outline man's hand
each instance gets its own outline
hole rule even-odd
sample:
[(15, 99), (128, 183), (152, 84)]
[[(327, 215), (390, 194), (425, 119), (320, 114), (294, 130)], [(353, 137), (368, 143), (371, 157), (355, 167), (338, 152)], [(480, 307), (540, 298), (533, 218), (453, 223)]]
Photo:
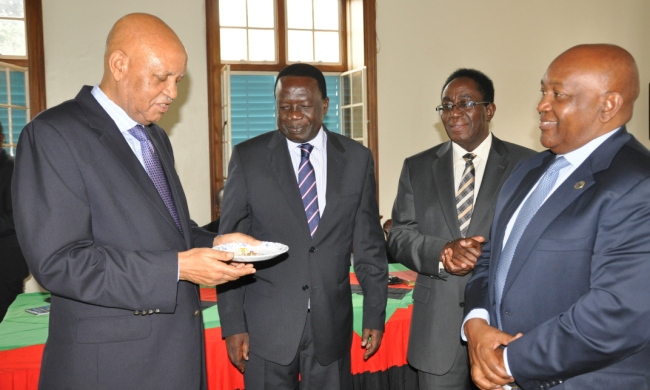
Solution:
[(440, 257), (446, 271), (453, 275), (464, 276), (473, 270), (476, 262), (482, 251), (482, 246), (486, 239), (481, 236), (473, 236), (473, 237), (457, 239), (448, 243), (444, 246)]
[[(229, 263), (235, 255), (231, 252), (224, 252), (206, 248), (195, 248), (190, 250), (178, 253), (179, 269), (179, 276), (180, 280), (186, 280), (198, 284), (213, 286), (235, 280), (243, 276), (251, 274), (255, 272), (252, 264), (234, 263)], [(240, 242), (255, 246), (262, 242), (240, 232), (215, 237), (213, 244), (218, 245), (233, 242)]]
[(243, 373), (245, 370), (245, 363), (249, 358), (249, 333), (241, 333), (228, 336), (225, 339), (229, 358), (233, 365), (235, 365), (239, 371)]
[(512, 341), (522, 336), (521, 332), (515, 336), (510, 335), (495, 328), (490, 326), (484, 319), (475, 318), (467, 321), (464, 326), (465, 335), (467, 337), (472, 379), (477, 386), (483, 390), (493, 389), (509, 383), (514, 382), (514, 378), (509, 375), (506, 371), (503, 359), (503, 351), (502, 346), (506, 346)]
[(383, 336), (383, 331), (379, 330), (371, 329), (364, 328), (362, 334), (362, 340), (361, 347), (366, 349), (366, 352), (364, 354), (364, 361), (368, 359), (376, 353), (380, 346)]
[(228, 234), (220, 235), (215, 238), (213, 242), (213, 246), (230, 243), (234, 242), (247, 244), (252, 246), (256, 246), (261, 244), (262, 242), (248, 235), (241, 233), (232, 233)]

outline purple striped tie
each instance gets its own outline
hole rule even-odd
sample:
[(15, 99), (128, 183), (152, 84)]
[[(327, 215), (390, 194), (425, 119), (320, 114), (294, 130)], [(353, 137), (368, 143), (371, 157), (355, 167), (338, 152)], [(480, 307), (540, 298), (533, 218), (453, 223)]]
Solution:
[(142, 125), (138, 124), (128, 131), (140, 142), (143, 158), (147, 173), (155, 186), (163, 201), (174, 220), (178, 229), (182, 233), (182, 229), (172, 195), (170, 190), (169, 185), (154, 147)]
[(310, 162), (310, 154), (313, 149), (313, 145), (307, 143), (299, 145), (301, 152), (301, 159), (298, 176), (299, 187), (312, 238), (315, 234), (319, 223), (320, 217), (318, 203), (318, 199), (314, 168)]

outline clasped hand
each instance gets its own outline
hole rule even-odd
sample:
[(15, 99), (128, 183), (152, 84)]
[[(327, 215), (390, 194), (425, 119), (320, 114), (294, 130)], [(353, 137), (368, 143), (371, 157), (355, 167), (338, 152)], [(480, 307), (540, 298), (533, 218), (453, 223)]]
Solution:
[(474, 269), (474, 266), (481, 253), (485, 238), (481, 236), (473, 236), (473, 237), (457, 239), (446, 244), (442, 249), (440, 259), (447, 272), (459, 276), (465, 276)]

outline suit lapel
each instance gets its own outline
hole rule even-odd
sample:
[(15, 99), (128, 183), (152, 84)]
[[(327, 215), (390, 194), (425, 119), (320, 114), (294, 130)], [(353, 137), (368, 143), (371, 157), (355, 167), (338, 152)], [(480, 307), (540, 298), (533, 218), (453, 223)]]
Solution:
[(285, 136), (281, 134), (277, 129), (267, 145), (267, 160), (273, 172), (282, 195), (297, 221), (304, 228), (300, 229), (309, 235), (309, 228), (300, 192), (288, 149)]
[(336, 221), (332, 215), (336, 210), (341, 195), (343, 179), (345, 177), (347, 162), (344, 149), (340, 142), (329, 132), (327, 132), (327, 175), (326, 206), (319, 223), (319, 227), (314, 238), (320, 237), (319, 232), (325, 231), (329, 231), (329, 225), (330, 221)]
[[(98, 132), (100, 140), (110, 152), (114, 155), (126, 174), (131, 180), (134, 186), (140, 189), (144, 196), (161, 216), (170, 223), (175, 231), (180, 235), (174, 221), (161, 198), (149, 176), (129, 146), (112, 119), (99, 104), (90, 92), (92, 87), (84, 87), (81, 92), (77, 95), (76, 100), (82, 107), (87, 115), (89, 126)], [(161, 149), (155, 144), (156, 150)]]
[(434, 160), (431, 169), (434, 182), (437, 183), (436, 188), (437, 194), (441, 209), (451, 233), (452, 237), (456, 237), (460, 236), (460, 226), (458, 222), (458, 217), (456, 209), (454, 181), (453, 160), (453, 153), (451, 145), (451, 141), (447, 141), (438, 151), (437, 154), (438, 158)]
[[(184, 237), (188, 245), (191, 243), (191, 228), (188, 223), (189, 219), (189, 211), (186, 209), (185, 204), (182, 200), (184, 196), (181, 191), (182, 186), (176, 174), (172, 156), (168, 153), (168, 149), (164, 145), (163, 141), (151, 130), (150, 126), (146, 126), (145, 128), (149, 135), (162, 167), (169, 186), (183, 232)], [(177, 232), (178, 230), (175, 221), (166, 207), (163, 203), (166, 212), (165, 216), (168, 223), (172, 225)]]
[(496, 203), (496, 199), (499, 193), (498, 189), (506, 178), (504, 174), (510, 162), (507, 156), (507, 150), (503, 142), (493, 136), (491, 148), (490, 149), (477, 199), (476, 198), (467, 236), (474, 236), (477, 228), (492, 209), (492, 205)]
[[(624, 128), (613, 135), (595, 150), (549, 197), (542, 205), (530, 221), (517, 246), (505, 284), (503, 295), (504, 297), (528, 259), (537, 242), (553, 221), (562, 213), (579, 197), (596, 183), (594, 174), (609, 167), (611, 161), (620, 148), (631, 138)], [(543, 172), (556, 155), (551, 155), (544, 167)], [(584, 186), (574, 186), (578, 181), (584, 181)], [(536, 175), (535, 183), (540, 178), (541, 172)], [(518, 200), (517, 206), (522, 202)], [(525, 191), (524, 196), (529, 192)]]

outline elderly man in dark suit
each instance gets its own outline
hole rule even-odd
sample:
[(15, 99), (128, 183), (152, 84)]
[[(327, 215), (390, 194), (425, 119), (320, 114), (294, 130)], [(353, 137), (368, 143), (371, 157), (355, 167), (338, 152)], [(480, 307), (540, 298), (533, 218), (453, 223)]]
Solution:
[(219, 284), (253, 272), (253, 268), (225, 264), (233, 255), (211, 250), (211, 246), (232, 240), (258, 242), (242, 234), (221, 237), (197, 227), (190, 219), (185, 196), (175, 169), (171, 145), (164, 131), (153, 123), (161, 118), (177, 95), (177, 85), (185, 74), (187, 57), (184, 47), (173, 31), (161, 19), (145, 14), (130, 14), (117, 21), (107, 38), (104, 74), (100, 85), (83, 87), (76, 98), (39, 114), (23, 131), (19, 140), (12, 193), (18, 237), (35, 280), (52, 293), (49, 333), (44, 352), (40, 380), (40, 388), (101, 389), (206, 389), (203, 345), (203, 329), (198, 284)]
[[(8, 308), (18, 295), (24, 291), (24, 279), (30, 274), (18, 242), (14, 226), (12, 202), (11, 197), (11, 183), (14, 166), (14, 159), (0, 146), (0, 322), (4, 317)], [(1, 146), (4, 142), (4, 130), (2, 124), (0, 124), (0, 144)]]
[(612, 44), (576, 45), (552, 61), (541, 81), (542, 98), (537, 107), (540, 116), (541, 144), (550, 149), (522, 163), (504, 185), (498, 200), (492, 230), (492, 239), (476, 264), (474, 276), (467, 285), (466, 297), (468, 317), (464, 325), (469, 347), (473, 379), (481, 389), (509, 386), (527, 389), (649, 389), (650, 382), (650, 240), (650, 152), (626, 131), (625, 125), (632, 117), (634, 103), (639, 94), (639, 73), (633, 57), (625, 50)]
[[(473, 69), (459, 69), (448, 77), (441, 92), (442, 104), (437, 109), (450, 140), (406, 159), (402, 171), (392, 214), (393, 225), (388, 238), (389, 251), (395, 259), (418, 273), (414, 294), (414, 306), (408, 348), (408, 361), (418, 372), (420, 389), (469, 389), (471, 385), (466, 348), (460, 341), (460, 327), (463, 315), (464, 289), (483, 244), (489, 237), (489, 228), (492, 221), (494, 205), (500, 189), (514, 167), (522, 160), (533, 155), (534, 151), (498, 139), (490, 133), (489, 126), (496, 110), (493, 83), (484, 73)], [(447, 262), (439, 262), (444, 250), (455, 253)]]
[(253, 235), (260, 239), (284, 243), (289, 246), (288, 254), (266, 263), (260, 263), (255, 277), (243, 279), (219, 291), (219, 313), (231, 361), (245, 373), (246, 389), (297, 389), (300, 374), (303, 388), (320, 389), (351, 389), (350, 354), (352, 331), (352, 307), (349, 275), (351, 254), (354, 247), (354, 268), (364, 292), (364, 305), (362, 346), (366, 348), (365, 358), (372, 356), (379, 347), (383, 335), (388, 276), (384, 239), (379, 219), (373, 161), (370, 151), (354, 140), (328, 131), (321, 123), (328, 108), (324, 77), (318, 68), (304, 64), (293, 64), (279, 73), (275, 89), (278, 129), (237, 145), (233, 150), (225, 192), (220, 225), (220, 232), (238, 231)]

